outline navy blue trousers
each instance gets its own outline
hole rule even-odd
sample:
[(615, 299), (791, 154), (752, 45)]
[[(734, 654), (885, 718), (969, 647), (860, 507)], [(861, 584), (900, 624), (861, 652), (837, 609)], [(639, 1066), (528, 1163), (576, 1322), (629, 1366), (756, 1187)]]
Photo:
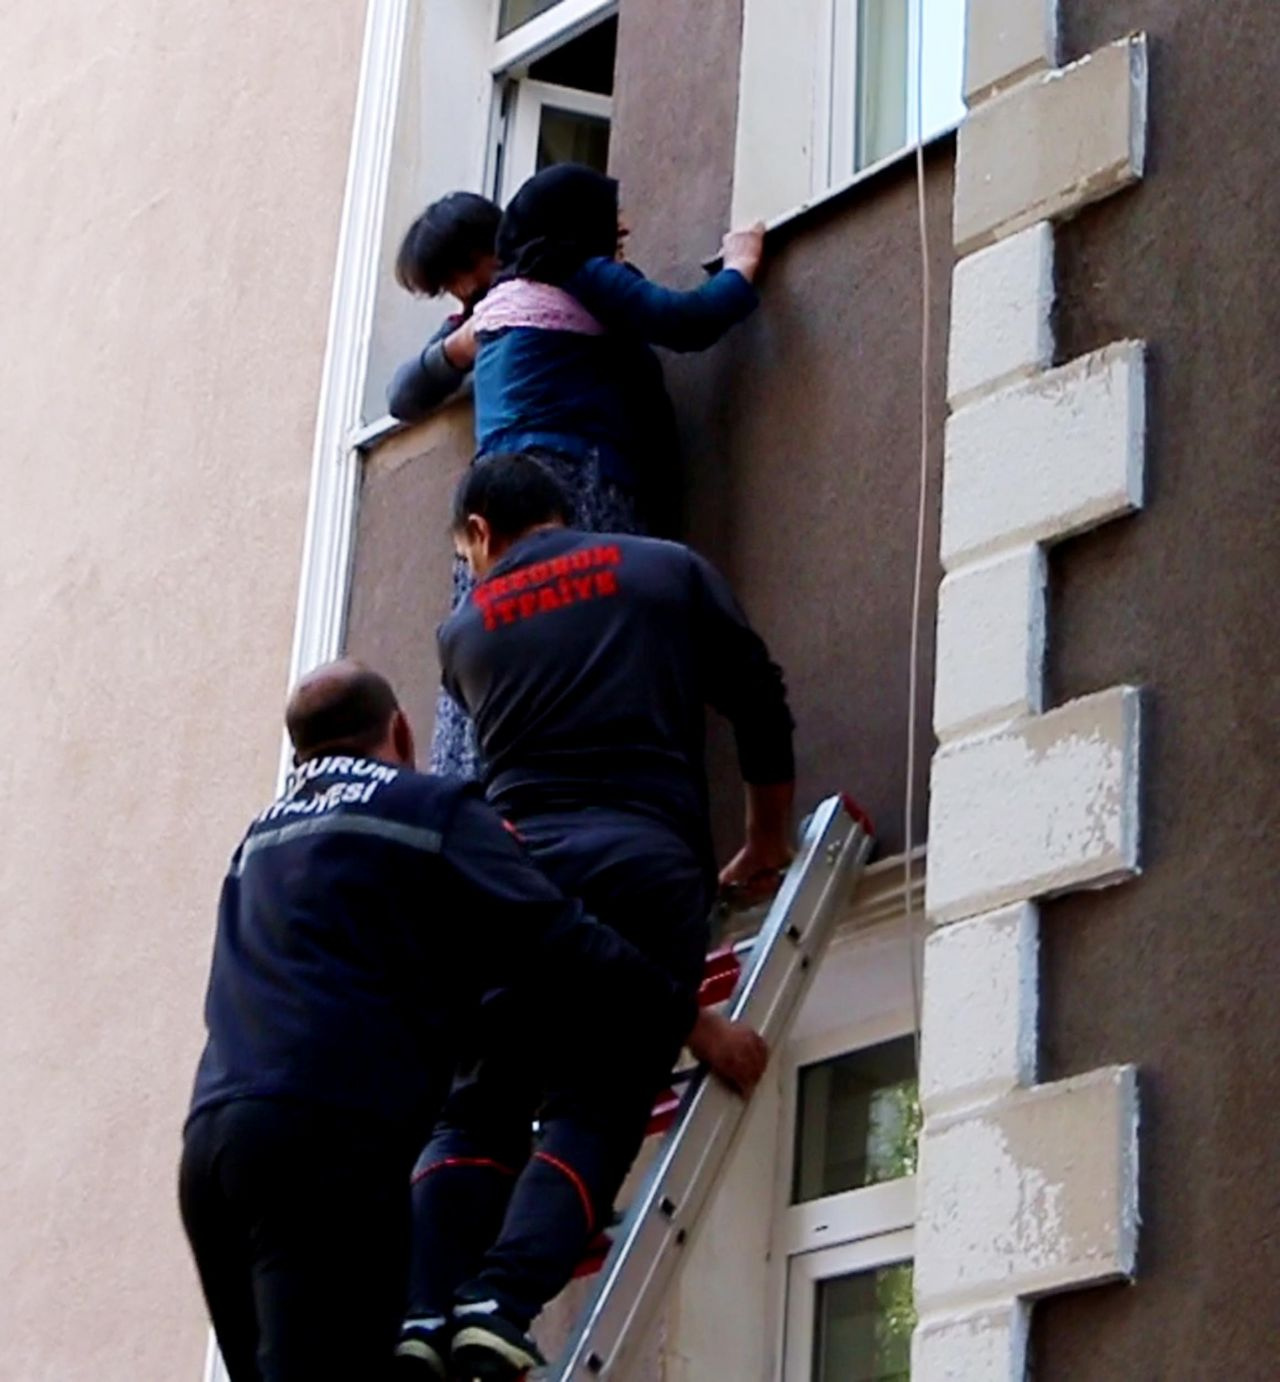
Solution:
[[(549, 1011), (536, 994), (511, 989), (490, 997), (476, 1061), (460, 1073), (413, 1178), (414, 1235), (409, 1313), (421, 1317), (445, 1315), (456, 1300), (496, 1300), (504, 1315), (526, 1326), (567, 1283), (595, 1232), (607, 1225), (618, 1190), (640, 1147), (655, 1096), (665, 1086), (686, 1035), (656, 1024), (637, 1032), (610, 1023), (608, 994), (589, 994), (571, 1011)], [(580, 898), (597, 919), (622, 933), (687, 987), (696, 991), (704, 965), (713, 879), (708, 857), (659, 824), (632, 816), (591, 811), (519, 821), (520, 832), (535, 859), (566, 893)]]
[(268, 1099), (243, 1099), (198, 1113), (186, 1127), (179, 1179), (180, 1207), (214, 1328), (232, 1382), (372, 1382), (391, 1375), (392, 1356), (406, 1297), (410, 1220), (407, 1181), (415, 1143), (354, 1113)]

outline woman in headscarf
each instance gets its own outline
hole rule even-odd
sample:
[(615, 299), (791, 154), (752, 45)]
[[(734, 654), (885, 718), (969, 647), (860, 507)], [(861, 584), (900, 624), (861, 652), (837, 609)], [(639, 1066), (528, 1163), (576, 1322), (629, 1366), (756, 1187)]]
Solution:
[[(652, 283), (620, 257), (627, 230), (620, 218), (617, 181), (585, 167), (560, 163), (533, 176), (520, 188), (503, 215), (497, 235), (498, 277), (470, 320), (444, 344), (457, 366), (475, 361), (476, 463), (499, 453), (520, 452), (532, 456), (555, 476), (573, 508), (573, 526), (589, 531), (644, 532), (676, 507), (677, 447), (674, 419), (654, 344), (683, 352), (706, 349), (755, 308), (758, 299), (752, 284), (762, 252), (763, 226), (729, 233), (722, 243), (723, 268), (693, 291), (676, 291)], [(443, 690), (439, 695), (431, 758), (433, 772), (475, 778), (481, 772), (473, 732), (464, 711)], [(472, 581), (464, 562), (454, 567), (454, 608), (469, 596)]]

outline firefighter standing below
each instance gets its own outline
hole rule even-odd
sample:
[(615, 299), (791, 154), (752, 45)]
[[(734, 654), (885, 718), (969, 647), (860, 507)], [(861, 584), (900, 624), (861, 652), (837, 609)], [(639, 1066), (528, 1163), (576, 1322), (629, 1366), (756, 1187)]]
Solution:
[[(746, 843), (720, 880), (749, 887), (776, 876), (789, 860), (793, 785), (792, 724), (780, 673), (715, 569), (684, 546), (645, 538), (579, 532), (565, 527), (566, 501), (551, 477), (529, 457), (487, 457), (464, 477), (454, 503), (454, 539), (480, 581), (471, 598), (440, 627), (442, 682), (474, 718), (487, 771), (486, 791), (554, 881), (659, 964), (691, 998), (702, 976), (715, 883), (703, 758), (705, 708), (709, 703), (732, 723), (747, 794)], [(422, 1359), (437, 1376), (449, 1345), (465, 1376), (515, 1376), (540, 1360), (527, 1328), (542, 1307), (567, 1283), (592, 1234), (606, 1223), (616, 1193), (642, 1141), (654, 1095), (665, 1085), (683, 1040), (656, 1010), (620, 1045), (557, 1010), (535, 983), (525, 983), (495, 1008), (482, 1061), (455, 1085), (441, 1122), (415, 1173), (412, 1309), (400, 1346), (401, 1357)], [(523, 1058), (535, 1047), (551, 1078), (538, 1085)], [(529, 1126), (535, 1106), (542, 1129), (537, 1150), (529, 1157)]]
[[(294, 689), (286, 716), (298, 763), (287, 792), (254, 822), (233, 857), (222, 891), (206, 1008), (208, 1040), (198, 1068), (180, 1169), (180, 1204), (218, 1340), (233, 1382), (370, 1382), (388, 1375), (404, 1306), (410, 1222), (409, 1172), (445, 1096), (465, 1026), (475, 1020), (483, 992), (520, 974), (606, 1032), (651, 1012), (710, 1041), (724, 1073), (740, 1080), (762, 1065), (760, 1038), (733, 1023), (707, 1027), (686, 993), (656, 966), (558, 892), (473, 789), (417, 774), (410, 728), (387, 681), (358, 664), (343, 661), (317, 670)], [(602, 989), (609, 991), (616, 1017), (591, 1004)]]

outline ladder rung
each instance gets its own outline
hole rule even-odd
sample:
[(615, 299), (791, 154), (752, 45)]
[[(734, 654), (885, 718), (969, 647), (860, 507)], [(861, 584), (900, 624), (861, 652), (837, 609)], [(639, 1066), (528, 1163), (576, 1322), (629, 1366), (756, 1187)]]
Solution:
[(700, 1006), (709, 1007), (729, 1000), (741, 974), (742, 964), (735, 947), (724, 947), (708, 955), (703, 978), (700, 985), (698, 999)]

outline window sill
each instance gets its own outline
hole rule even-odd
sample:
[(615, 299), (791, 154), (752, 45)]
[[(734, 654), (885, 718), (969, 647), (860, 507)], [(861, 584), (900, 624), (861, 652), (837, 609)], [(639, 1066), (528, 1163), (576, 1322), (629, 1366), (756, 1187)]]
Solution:
[(348, 436), (346, 442), (346, 449), (365, 454), (375, 449), (383, 442), (407, 430), (411, 424), (387, 414), (352, 431)]
[(396, 418), (388, 413), (351, 431), (346, 438), (346, 449), (356, 451), (366, 456), (388, 440), (447, 412), (461, 400), (471, 400), (473, 384), (469, 376), (463, 382), (456, 392), (444, 400), (423, 417), (411, 422)]
[[(917, 146), (912, 144), (800, 203), (796, 206), (767, 220), (765, 224), (766, 242), (777, 243), (786, 239), (826, 213), (853, 201), (914, 160)], [(958, 125), (952, 125), (926, 138), (922, 144), (927, 158), (940, 146), (954, 141)], [(703, 268), (711, 273), (721, 267), (721, 254), (717, 254), (703, 261)]]

